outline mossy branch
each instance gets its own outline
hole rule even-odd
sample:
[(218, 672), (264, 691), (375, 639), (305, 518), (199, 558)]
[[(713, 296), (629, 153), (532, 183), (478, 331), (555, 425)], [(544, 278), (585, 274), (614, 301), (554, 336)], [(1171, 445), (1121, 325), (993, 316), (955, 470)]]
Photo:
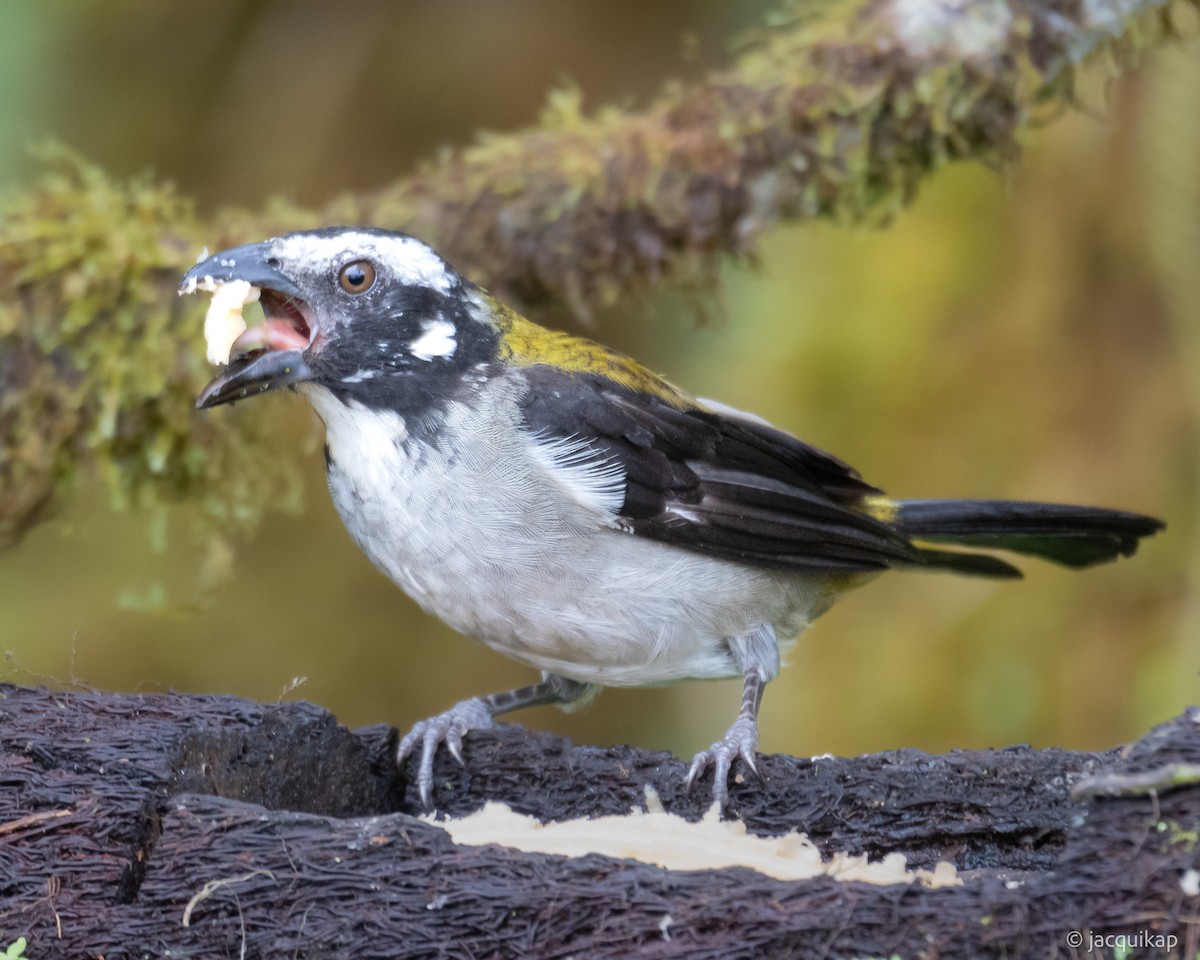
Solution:
[(1170, 33), (1170, 0), (972, 0), (935, 5), (919, 0), (795, 0), (751, 39), (732, 67), (694, 85), (670, 84), (641, 112), (607, 108), (585, 115), (578, 90), (555, 91), (535, 129), (480, 136), (474, 145), (435, 159), (380, 192), (339, 198), (318, 211), (271, 203), (262, 211), (225, 210), (205, 225), (170, 187), (146, 178), (120, 184), (62, 149), (49, 150), (43, 179), (3, 203), (0, 241), (0, 542), (14, 540), (54, 506), (80, 477), (101, 477), (116, 500), (152, 508), (183, 499), (200, 502), (211, 531), (252, 525), (265, 503), (296, 502), (291, 444), (266, 432), (253, 405), (233, 416), (192, 415), (192, 400), (208, 375), (200, 342), (202, 303), (176, 301), (174, 285), (202, 246), (219, 247), (318, 223), (369, 223), (407, 230), (428, 239), (469, 275), (532, 310), (557, 300), (581, 316), (666, 281), (701, 297), (713, 291), (720, 256), (748, 257), (775, 223), (822, 217), (845, 223), (881, 223), (909, 202), (921, 180), (950, 160), (973, 159), (995, 164), (1012, 159), (1036, 109), (1070, 100), (1073, 69), (1086, 57), (1105, 57), (1117, 65)]

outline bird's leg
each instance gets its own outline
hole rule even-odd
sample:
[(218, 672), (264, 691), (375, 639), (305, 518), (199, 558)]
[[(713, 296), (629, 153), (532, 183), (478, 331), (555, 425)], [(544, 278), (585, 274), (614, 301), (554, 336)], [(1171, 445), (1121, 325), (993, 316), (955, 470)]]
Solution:
[(728, 779), (734, 759), (740, 756), (743, 762), (753, 773), (757, 774), (755, 754), (758, 742), (757, 716), (766, 682), (764, 678), (758, 671), (745, 674), (742, 705), (737, 718), (726, 732), (723, 738), (695, 755), (686, 779), (686, 788), (690, 790), (696, 781), (710, 764), (714, 767), (713, 799), (723, 811), (728, 801)]
[(749, 634), (731, 641), (730, 648), (743, 673), (743, 694), (741, 707), (737, 717), (722, 739), (696, 754), (690, 767), (685, 784), (689, 790), (710, 764), (714, 767), (713, 800), (723, 812), (728, 800), (728, 778), (734, 761), (738, 756), (752, 773), (758, 774), (755, 756), (758, 740), (758, 715), (766, 685), (779, 671), (779, 653), (774, 631), (770, 626), (764, 626)]
[(545, 674), (542, 682), (514, 690), (463, 700), (444, 712), (415, 724), (399, 743), (396, 755), (397, 765), (401, 767), (419, 743), (421, 747), (417, 779), (418, 790), (425, 810), (432, 811), (433, 763), (438, 745), (444, 742), (452, 755), (460, 764), (464, 764), (462, 749), (463, 737), (470, 731), (492, 727), (495, 716), (522, 708), (553, 704), (568, 705), (595, 694), (598, 687), (552, 674)]

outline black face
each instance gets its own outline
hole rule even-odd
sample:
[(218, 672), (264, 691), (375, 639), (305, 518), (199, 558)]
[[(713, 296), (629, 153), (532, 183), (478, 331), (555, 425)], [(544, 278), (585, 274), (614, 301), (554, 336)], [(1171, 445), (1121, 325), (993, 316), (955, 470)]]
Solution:
[(199, 263), (185, 276), (181, 292), (212, 288), (211, 284), (243, 280), (259, 288), (265, 320), (246, 331), (233, 345), (231, 365), (202, 392), (197, 406), (210, 407), (292, 384), (311, 381), (370, 407), (382, 407), (401, 413), (418, 413), (453, 394), (449, 380), (460, 381), (463, 372), (495, 357), (498, 333), (492, 325), (479, 317), (473, 290), (428, 246), (406, 235), (364, 228), (330, 228), (297, 233), (224, 251)]

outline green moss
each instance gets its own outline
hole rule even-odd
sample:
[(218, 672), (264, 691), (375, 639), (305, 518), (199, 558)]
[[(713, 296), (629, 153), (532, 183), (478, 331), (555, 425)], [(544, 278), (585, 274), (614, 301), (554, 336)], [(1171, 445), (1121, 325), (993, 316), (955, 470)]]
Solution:
[(47, 170), (36, 187), (0, 201), (0, 381), (0, 540), (15, 540), (64, 491), (99, 478), (116, 508), (134, 505), (153, 518), (165, 505), (182, 499), (201, 500), (212, 519), (254, 522), (266, 497), (294, 487), (285, 478), (287, 455), (247, 441), (254, 422), (198, 416), (193, 409), (194, 397), (210, 376), (202, 343), (203, 302), (177, 300), (173, 289), (202, 246), (202, 231), (187, 200), (147, 176), (120, 183), (59, 146), (40, 152)]
[[(639, 113), (602, 109), (587, 115), (578, 89), (552, 91), (539, 127), (505, 136), (488, 135), (372, 197), (338, 201), (339, 216), (405, 227), (431, 240), (462, 266), (537, 310), (545, 300), (566, 302), (581, 317), (666, 279), (704, 299), (713, 293), (715, 253), (748, 254), (759, 236), (781, 219), (820, 216), (845, 224), (884, 224), (912, 198), (922, 179), (952, 160), (972, 158), (995, 166), (1011, 162), (1036, 110), (1046, 97), (1068, 101), (1072, 69), (1084, 57), (1119, 59), (1163, 37), (1162, 3), (1144, 2), (1128, 17), (1128, 4), (1100, 2), (1075, 12), (1077, 33), (1062, 29), (1065, 14), (978, 0), (951, 17), (911, 15), (912, 23), (899, 23), (893, 5), (840, 2), (817, 4), (795, 0), (751, 36), (736, 66), (698, 87), (671, 86)], [(1130, 28), (1124, 37), (1112, 29), (1124, 23)]]
[(1172, 845), (1178, 845), (1188, 852), (1195, 849), (1200, 840), (1200, 824), (1194, 823), (1190, 826), (1185, 826), (1175, 821), (1161, 821), (1156, 824), (1157, 831), (1165, 835), (1167, 842)]

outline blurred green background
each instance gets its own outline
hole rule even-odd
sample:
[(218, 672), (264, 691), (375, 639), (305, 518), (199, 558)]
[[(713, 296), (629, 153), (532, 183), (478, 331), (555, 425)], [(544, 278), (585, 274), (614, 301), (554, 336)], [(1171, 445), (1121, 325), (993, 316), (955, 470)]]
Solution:
[[(1031, 561), (1020, 584), (894, 573), (847, 598), (806, 635), (764, 701), (762, 749), (795, 753), (855, 753), (908, 745), (934, 750), (1022, 742), (1097, 749), (1132, 737), (1195, 701), (1200, 644), (1196, 523), (1200, 353), (1200, 50), (1193, 17), (1180, 40), (1115, 81), (1099, 66), (1081, 77), (1078, 111), (1049, 116), (1031, 134), (1021, 166), (1006, 173), (961, 164), (937, 174), (889, 230), (861, 231), (820, 224), (778, 230), (762, 248), (760, 267), (727, 266), (724, 320), (703, 326), (669, 294), (639, 312), (609, 311), (592, 334), (635, 355), (691, 390), (758, 413), (846, 459), (894, 495), (1034, 498), (1124, 507), (1160, 515), (1172, 525), (1136, 558), (1079, 575)], [(670, 77), (695, 77), (728, 61), (731, 40), (770, 9), (769, 3), (512, 0), (485, 3), (103, 0), (55, 6), (40, 0), (5, 0), (0, 7), (0, 189), (16, 188), (38, 172), (26, 147), (53, 136), (121, 177), (151, 169), (196, 199), (202, 214), (231, 203), (254, 208), (274, 193), (314, 206), (342, 191), (378, 187), (444, 146), (533, 122), (552, 86), (576, 82), (590, 105), (641, 102)], [(162, 535), (134, 513), (111, 513), (102, 494), (82, 489), (72, 506), (0, 558), (0, 640), (7, 679), (311, 699), (352, 725), (386, 721), (404, 727), (469, 695), (529, 683), (532, 673), (430, 621), (357, 553), (326, 497), (313, 414), (293, 396), (261, 400), (305, 449), (303, 514), (272, 513), (216, 586), (197, 578), (231, 559), (196, 555), (181, 508)], [(738, 683), (607, 693), (581, 714), (533, 710), (516, 718), (591, 743), (628, 742), (689, 755), (722, 734), (739, 704)]]

